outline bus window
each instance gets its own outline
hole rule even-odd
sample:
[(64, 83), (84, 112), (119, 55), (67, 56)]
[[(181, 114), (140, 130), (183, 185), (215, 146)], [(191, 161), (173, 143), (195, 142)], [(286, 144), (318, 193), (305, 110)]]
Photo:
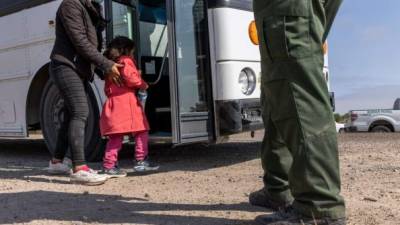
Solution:
[(113, 1), (112, 4), (112, 13), (113, 17), (112, 21), (113, 25), (113, 35), (114, 37), (119, 36), (125, 36), (130, 38), (131, 39), (135, 40), (134, 31), (134, 20), (135, 16), (133, 8), (127, 5), (121, 4)]
[(141, 0), (138, 7), (140, 13), (139, 20), (139, 24), (140, 44), (138, 45), (140, 49), (140, 61), (143, 78), (151, 85), (148, 92), (148, 96), (146, 106), (146, 113), (151, 127), (152, 127), (151, 131), (154, 136), (160, 135), (165, 136), (171, 136), (171, 108), (169, 72), (168, 47), (168, 30), (167, 25), (166, 0)]
[(181, 113), (198, 112), (208, 112), (206, 94), (206, 79), (208, 62), (207, 61), (207, 50), (208, 46), (207, 39), (208, 35), (206, 27), (207, 25), (206, 12), (204, 0), (175, 0), (175, 7), (176, 47), (177, 57), (176, 55), (179, 92), (180, 98), (179, 105)]
[(166, 17), (166, 6), (165, 1), (157, 2), (159, 3), (143, 2), (142, 1), (139, 3), (140, 17), (140, 21), (142, 22), (146, 22), (160, 24), (164, 24), (164, 26), (167, 22)]
[(139, 19), (140, 23), (139, 27), (140, 39), (140, 56), (141, 68), (145, 76), (145, 80), (151, 83), (155, 82), (160, 79), (159, 76), (168, 76), (168, 34), (166, 14), (166, 5), (165, 1), (140, 1), (139, 4), (140, 17)]
[(166, 13), (166, 6), (165, 1), (140, 1), (139, 5), (140, 17), (140, 39), (141, 55), (144, 57), (164, 57), (167, 50), (168, 35)]

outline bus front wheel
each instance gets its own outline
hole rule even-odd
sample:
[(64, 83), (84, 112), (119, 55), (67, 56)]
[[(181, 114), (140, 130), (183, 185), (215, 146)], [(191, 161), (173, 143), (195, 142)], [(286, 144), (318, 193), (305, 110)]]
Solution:
[[(46, 144), (52, 156), (56, 147), (56, 138), (61, 124), (65, 118), (65, 113), (64, 100), (62, 99), (58, 89), (50, 79), (46, 85), (41, 99), (40, 114), (40, 119), (42, 131)], [(89, 115), (86, 126), (85, 137), (85, 156), (87, 161), (100, 161), (104, 153), (105, 141), (100, 137), (99, 126), (99, 112), (96, 99), (90, 87), (88, 90)]]

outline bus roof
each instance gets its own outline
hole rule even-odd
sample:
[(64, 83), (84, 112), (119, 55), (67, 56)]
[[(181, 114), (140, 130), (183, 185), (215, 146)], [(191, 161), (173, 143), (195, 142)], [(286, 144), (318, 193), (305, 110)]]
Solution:
[(17, 12), (21, 10), (29, 8), (42, 4), (53, 1), (55, 0), (1, 0), (0, 7), (0, 17)]
[(208, 0), (208, 7), (211, 8), (234, 8), (249, 11), (253, 11), (253, 5), (252, 7), (253, 0)]
[[(17, 12), (21, 10), (37, 6), (38, 5), (50, 2), (56, 0), (1, 0), (0, 3), (0, 17), (3, 16)], [(252, 4), (253, 0), (208, 0), (208, 7), (211, 8), (233, 8), (250, 11), (254, 11), (253, 10)], [(159, 2), (163, 2), (161, 1), (155, 0), (153, 4), (157, 4)]]

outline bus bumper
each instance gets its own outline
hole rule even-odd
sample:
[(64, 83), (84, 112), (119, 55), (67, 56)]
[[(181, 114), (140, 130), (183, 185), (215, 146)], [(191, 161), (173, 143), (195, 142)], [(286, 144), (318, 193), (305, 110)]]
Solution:
[(260, 99), (242, 99), (240, 100), (216, 101), (217, 119), (221, 136), (244, 132), (248, 131), (252, 131), (256, 130), (263, 129), (263, 123), (261, 113), (261, 108)]

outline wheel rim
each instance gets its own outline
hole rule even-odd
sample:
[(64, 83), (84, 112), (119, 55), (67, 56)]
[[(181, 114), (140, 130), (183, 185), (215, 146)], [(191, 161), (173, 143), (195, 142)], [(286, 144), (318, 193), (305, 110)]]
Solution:
[(379, 129), (375, 132), (380, 133), (387, 133), (388, 131), (383, 129)]
[(377, 127), (373, 129), (373, 132), (378, 133), (387, 133), (392, 132), (387, 129), (382, 127)]

